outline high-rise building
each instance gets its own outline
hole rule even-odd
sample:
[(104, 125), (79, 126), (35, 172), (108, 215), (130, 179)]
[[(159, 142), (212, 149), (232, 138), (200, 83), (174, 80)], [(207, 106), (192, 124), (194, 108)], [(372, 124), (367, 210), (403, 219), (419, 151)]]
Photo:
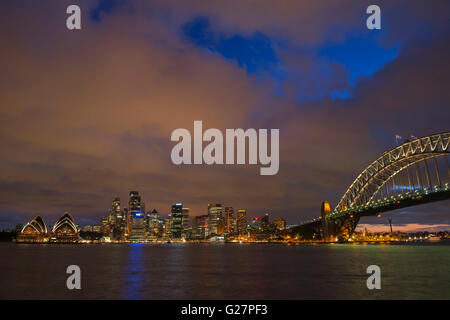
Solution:
[(189, 228), (189, 208), (182, 208), (182, 233), (185, 233)]
[(154, 209), (149, 215), (149, 227), (150, 233), (154, 234), (155, 235), (160, 233), (160, 227), (159, 220), (160, 222), (160, 217), (156, 209)]
[(233, 218), (234, 220), (234, 215), (233, 208), (231, 207), (225, 207), (225, 227), (226, 233), (230, 234), (235, 232), (234, 227), (234, 223)]
[(121, 209), (120, 204), (120, 199), (121, 198), (117, 197), (112, 201), (112, 205), (110, 210), (109, 221), (111, 231), (110, 234), (115, 240), (122, 240), (125, 232), (126, 222), (126, 221), (124, 217), (124, 213)]
[(110, 211), (110, 223), (115, 225), (119, 225), (122, 221), (122, 215), (120, 205), (120, 197), (116, 197), (112, 202), (112, 205)]
[(145, 240), (146, 225), (145, 212), (143, 211), (143, 207), (141, 203), (141, 198), (136, 190), (129, 193), (129, 208), (128, 212), (129, 218), (128, 216), (129, 228), (129, 234), (128, 238), (133, 241), (140, 241)]
[(247, 215), (246, 210), (238, 210), (237, 223), (237, 231), (239, 235), (243, 235), (246, 234), (247, 228)]
[(101, 219), (101, 233), (103, 233), (105, 235), (109, 236), (111, 232), (111, 227), (109, 219), (109, 215), (107, 216), (103, 216)]
[(177, 203), (173, 205), (172, 204), (171, 215), (171, 224), (170, 229), (172, 239), (173, 238), (181, 238), (182, 230), (182, 214), (183, 208), (182, 203)]
[(166, 219), (165, 218), (164, 224), (164, 228), (163, 232), (165, 236), (170, 238), (171, 236), (171, 230), (172, 220), (172, 216), (170, 213)]
[(261, 220), (260, 218), (256, 217), (252, 217), (251, 220), (250, 225), (250, 229), (254, 231), (260, 231), (262, 229)]
[(263, 217), (260, 218), (261, 224), (261, 229), (266, 232), (270, 230), (270, 226), (269, 215), (267, 212)]
[(281, 231), (286, 229), (286, 221), (281, 217), (277, 218), (274, 222), (274, 223), (276, 227), (276, 229)]
[(223, 208), (221, 204), (208, 204), (209, 227), (209, 228), (211, 236), (212, 235), (216, 235), (221, 233), (218, 232), (222, 231), (223, 234), (223, 229), (219, 231), (220, 221), (223, 217)]
[(209, 220), (209, 216), (207, 215), (203, 215), (201, 216), (197, 216), (193, 218), (192, 223), (192, 227), (193, 237), (199, 239), (204, 239), (209, 236), (209, 224), (208, 226)]
[(220, 235), (224, 234), (226, 231), (226, 224), (225, 217), (221, 214), (217, 223), (217, 234)]

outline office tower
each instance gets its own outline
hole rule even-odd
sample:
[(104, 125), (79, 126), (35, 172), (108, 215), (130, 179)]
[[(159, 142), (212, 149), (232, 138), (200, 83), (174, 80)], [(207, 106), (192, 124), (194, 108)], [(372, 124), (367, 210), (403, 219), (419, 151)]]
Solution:
[(220, 223), (220, 221), (223, 216), (223, 208), (221, 204), (208, 204), (209, 227), (209, 230), (211, 235), (215, 235), (219, 234), (220, 229), (219, 231), (218, 227)]
[(109, 220), (111, 227), (111, 234), (113, 239), (118, 240), (122, 240), (124, 236), (125, 230), (126, 221), (124, 217), (124, 213), (121, 209), (120, 204), (120, 199), (121, 198), (117, 197), (112, 201), (112, 205), (110, 211), (110, 216)]
[(164, 221), (164, 225), (163, 232), (166, 237), (171, 237), (171, 230), (172, 220), (172, 216), (170, 213), (167, 218)]
[(165, 229), (165, 219), (160, 216), (158, 220), (158, 235), (163, 235), (164, 231), (165, 233), (164, 227)]
[(142, 211), (141, 197), (137, 191), (131, 191), (129, 194), (129, 205), (128, 216), (129, 228), (129, 239), (133, 241), (140, 241), (145, 240), (145, 234), (146, 228), (145, 223), (146, 221), (144, 211)]
[(225, 232), (229, 234), (234, 233), (234, 223), (233, 218), (234, 220), (234, 215), (233, 208), (231, 207), (225, 207)]
[(149, 216), (149, 228), (151, 233), (155, 234), (155, 235), (159, 233), (160, 229), (159, 227), (159, 223), (160, 217), (156, 209), (153, 209)]
[(243, 235), (246, 234), (247, 226), (247, 217), (246, 210), (238, 210), (237, 223), (237, 231), (239, 235)]
[(182, 233), (185, 233), (189, 228), (189, 208), (182, 208)]
[(129, 233), (129, 227), (128, 229), (129, 222), (128, 224), (129, 220), (128, 208), (123, 208), (122, 213), (122, 223), (123, 233), (124, 237), (128, 237)]
[(274, 222), (274, 223), (276, 227), (276, 229), (281, 231), (286, 229), (286, 221), (281, 217), (277, 218)]
[(225, 218), (222, 213), (218, 219), (217, 226), (217, 234), (220, 235), (224, 234), (226, 231), (226, 223)]
[(101, 233), (104, 235), (109, 236), (111, 231), (109, 220), (109, 216), (103, 216), (101, 219)]
[(120, 224), (122, 216), (120, 208), (120, 199), (121, 198), (117, 197), (112, 201), (112, 205), (110, 211), (110, 215), (109, 222), (113, 225), (118, 226), (116, 225)]
[(171, 237), (176, 239), (177, 238), (181, 238), (182, 228), (182, 210), (183, 208), (182, 203), (177, 203), (173, 205), (172, 206), (171, 212), (170, 219), (171, 217), (170, 229)]
[(269, 231), (270, 227), (269, 214), (267, 213), (262, 217), (260, 218), (261, 224), (261, 229), (265, 232)]
[(197, 216), (193, 218), (192, 223), (192, 228), (193, 236), (198, 239), (204, 239), (209, 236), (209, 224), (208, 226), (209, 220), (209, 216), (207, 215), (203, 215), (201, 216)]
[(261, 222), (260, 218), (256, 217), (252, 217), (251, 220), (250, 225), (250, 229), (254, 231), (260, 231), (262, 229), (261, 226)]

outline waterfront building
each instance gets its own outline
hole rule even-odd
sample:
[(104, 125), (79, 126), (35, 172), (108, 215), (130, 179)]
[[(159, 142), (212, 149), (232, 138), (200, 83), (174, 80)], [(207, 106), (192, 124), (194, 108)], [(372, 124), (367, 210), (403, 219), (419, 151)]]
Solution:
[(282, 217), (278, 217), (280, 218), (277, 218), (274, 222), (275, 225), (277, 230), (281, 231), (286, 229), (286, 222)]
[(120, 205), (120, 197), (117, 197), (113, 200), (110, 212), (110, 222), (115, 225), (114, 226), (118, 228), (122, 227), (123, 217)]
[(126, 221), (124, 213), (126, 211), (121, 210), (120, 201), (120, 197), (115, 197), (112, 202), (110, 210), (109, 219), (109, 228), (108, 232), (104, 232), (105, 235), (109, 235), (115, 240), (123, 240), (126, 230)]
[(220, 221), (223, 217), (223, 208), (221, 204), (208, 204), (209, 227), (209, 230), (211, 235), (216, 235), (221, 233), (218, 232), (222, 231), (223, 234), (223, 230), (219, 230)]
[(109, 236), (112, 230), (110, 222), (109, 216), (103, 216), (101, 219), (101, 231), (104, 235), (108, 235)]
[(182, 223), (183, 207), (182, 203), (177, 203), (173, 205), (172, 204), (170, 219), (170, 229), (171, 237), (174, 238), (181, 238), (182, 232)]
[(129, 196), (128, 225), (128, 236), (129, 240), (134, 241), (141, 241), (145, 240), (146, 227), (146, 223), (145, 214), (144, 208), (141, 202), (141, 198), (137, 191), (130, 191)]
[(172, 216), (173, 215), (169, 214), (166, 219), (165, 218), (163, 232), (164, 236), (170, 238), (171, 236), (171, 232)]
[(237, 223), (237, 233), (240, 235), (245, 235), (247, 231), (247, 214), (246, 210), (238, 210)]
[(184, 233), (185, 235), (189, 228), (189, 208), (182, 208), (182, 231), (183, 235)]
[(260, 218), (256, 217), (252, 217), (251, 220), (250, 225), (250, 229), (253, 231), (260, 231), (262, 229), (261, 222)]
[(72, 216), (69, 212), (65, 212), (57, 221), (53, 227), (51, 234), (50, 241), (59, 242), (77, 242), (79, 239), (79, 232), (77, 227)]
[(160, 217), (158, 212), (156, 209), (152, 209), (154, 210), (149, 214), (149, 226), (150, 232), (152, 235), (156, 235), (160, 233)]
[(267, 213), (262, 217), (260, 218), (261, 226), (262, 231), (266, 232), (270, 231), (270, 227), (269, 214)]
[(209, 235), (209, 224), (208, 226), (209, 220), (209, 216), (207, 215), (200, 215), (202, 216), (197, 216), (193, 218), (192, 223), (192, 230), (193, 238), (198, 239), (204, 239), (208, 237)]
[(225, 218), (222, 213), (218, 219), (217, 226), (217, 234), (219, 235), (223, 235), (226, 231), (226, 223)]
[(126, 238), (128, 237), (129, 233), (129, 227), (128, 229), (129, 223), (129, 219), (128, 208), (123, 208), (122, 215), (123, 223), (122, 221), (123, 233), (123, 237)]
[(22, 242), (40, 242), (45, 241), (47, 236), (49, 232), (45, 223), (41, 216), (37, 215), (36, 217), (25, 225), (17, 236), (17, 241)]
[(233, 208), (231, 207), (225, 207), (225, 232), (229, 234), (233, 233), (235, 232), (234, 225), (234, 215)]

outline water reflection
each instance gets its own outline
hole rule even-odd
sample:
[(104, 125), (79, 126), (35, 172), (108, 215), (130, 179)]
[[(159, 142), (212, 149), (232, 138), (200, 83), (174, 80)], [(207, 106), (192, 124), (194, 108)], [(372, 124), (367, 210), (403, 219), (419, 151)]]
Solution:
[(144, 299), (144, 289), (143, 287), (145, 271), (142, 261), (143, 261), (143, 255), (144, 245), (140, 243), (132, 243), (129, 247), (128, 261), (127, 262), (126, 269), (124, 295), (123, 299)]

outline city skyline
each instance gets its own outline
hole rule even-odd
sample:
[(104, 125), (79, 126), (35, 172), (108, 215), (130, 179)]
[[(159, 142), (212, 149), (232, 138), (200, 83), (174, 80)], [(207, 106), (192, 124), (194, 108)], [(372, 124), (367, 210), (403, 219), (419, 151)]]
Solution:
[[(0, 186), (0, 229), (30, 221), (38, 212), (54, 221), (66, 210), (76, 216), (79, 224), (89, 224), (104, 215), (114, 194), (125, 198), (126, 190), (139, 190), (147, 205), (167, 214), (176, 199), (184, 200), (194, 215), (205, 214), (205, 204), (215, 201), (247, 209), (251, 215), (260, 216), (267, 212), (274, 216), (282, 216), (292, 225), (320, 216), (321, 201), (328, 201), (333, 208), (359, 172), (386, 150), (396, 147), (396, 134), (408, 139), (448, 131), (450, 116), (448, 84), (449, 63), (447, 56), (450, 46), (446, 3), (426, 5), (418, 1), (382, 2), (383, 21), (381, 30), (368, 30), (365, 25), (367, 2), (342, 1), (338, 4), (287, 1), (285, 5), (274, 3), (254, 6), (239, 3), (239, 12), (230, 11), (218, 3), (181, 5), (171, 1), (80, 1), (83, 15), (81, 31), (68, 31), (65, 24), (67, 1), (52, 3), (3, 2), (0, 6), (2, 50), (0, 54), (1, 78), (0, 140), (2, 144)], [(272, 176), (259, 176), (259, 166), (175, 166), (170, 159), (170, 133), (177, 128), (190, 128), (195, 120), (201, 120), (205, 128), (280, 128), (279, 173)], [(423, 228), (439, 225), (450, 226), (449, 201), (403, 209), (392, 213), (395, 225)], [(368, 217), (360, 224), (375, 225), (387, 222)]]

